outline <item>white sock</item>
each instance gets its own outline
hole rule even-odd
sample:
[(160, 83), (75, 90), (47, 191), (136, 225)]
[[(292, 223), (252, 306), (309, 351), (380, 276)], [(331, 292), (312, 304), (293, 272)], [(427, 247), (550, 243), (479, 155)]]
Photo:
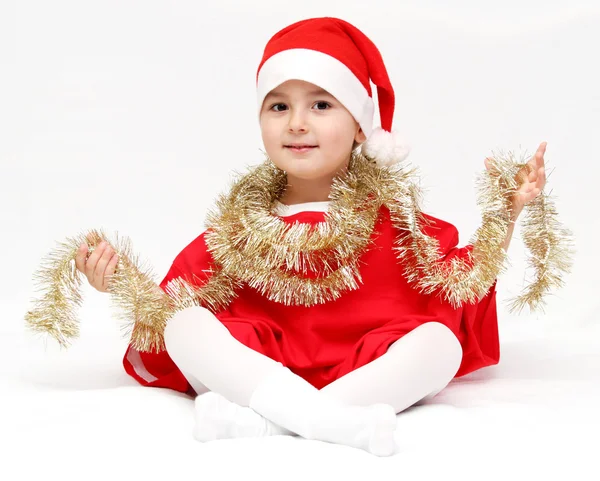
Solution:
[(214, 392), (208, 392), (195, 398), (195, 419), (194, 436), (198, 441), (205, 442), (218, 439), (246, 437), (255, 437), (277, 435), (295, 435), (292, 432), (273, 423), (250, 408), (241, 406), (228, 400), (223, 396)]
[[(398, 414), (422, 399), (431, 398), (445, 387), (453, 377), (462, 359), (462, 350), (455, 337), (448, 328), (438, 323), (429, 322), (418, 327), (393, 344), (383, 356), (349, 373), (323, 388), (321, 392), (343, 403), (364, 406), (382, 402), (392, 405)], [(294, 433), (265, 418), (253, 410), (231, 402), (219, 394), (212, 392), (210, 396), (196, 398), (199, 439), (203, 441), (230, 437), (282, 435), (294, 435)], [(200, 395), (208, 390), (194, 378), (186, 374)], [(434, 346), (435, 356), (428, 355), (424, 346)], [(232, 403), (231, 407), (224, 406)]]
[(374, 404), (366, 407), (346, 405), (331, 398), (285, 367), (279, 364), (261, 381), (252, 394), (249, 405), (254, 410), (274, 423), (306, 438), (341, 444), (362, 449), (379, 456), (388, 456), (396, 453), (398, 448), (394, 438), (396, 426), (396, 414), (392, 406), (385, 404)]

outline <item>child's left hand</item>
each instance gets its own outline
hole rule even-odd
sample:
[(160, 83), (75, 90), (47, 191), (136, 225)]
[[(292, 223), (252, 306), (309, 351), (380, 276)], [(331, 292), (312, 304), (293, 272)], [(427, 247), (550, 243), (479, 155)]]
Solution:
[[(523, 183), (513, 197), (511, 209), (512, 214), (511, 219), (514, 223), (522, 211), (525, 205), (537, 197), (545, 186), (546, 180), (544, 157), (546, 149), (547, 142), (542, 142), (535, 154), (522, 170), (517, 174), (517, 178), (521, 178)], [(489, 170), (490, 166), (487, 158), (485, 161), (485, 167)]]

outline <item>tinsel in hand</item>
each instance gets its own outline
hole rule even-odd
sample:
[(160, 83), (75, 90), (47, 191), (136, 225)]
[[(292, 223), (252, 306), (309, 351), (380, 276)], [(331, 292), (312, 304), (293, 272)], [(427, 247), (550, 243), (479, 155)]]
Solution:
[[(397, 240), (398, 257), (404, 261), (406, 276), (418, 289), (427, 294), (437, 292), (456, 308), (466, 302), (475, 303), (487, 293), (497, 276), (505, 270), (506, 254), (502, 246), (507, 236), (511, 217), (511, 199), (523, 181), (523, 171), (529, 169), (526, 162), (516, 162), (513, 152), (501, 152), (489, 157), (490, 169), (483, 172), (477, 179), (477, 202), (481, 210), (482, 222), (469, 243), (473, 247), (468, 259), (452, 258), (450, 262), (439, 262), (439, 244), (435, 239), (424, 234), (422, 228), (424, 221), (419, 207), (420, 189), (414, 182), (401, 187), (390, 208), (397, 228), (411, 234)], [(510, 312), (520, 311), (527, 304), (532, 311), (541, 307), (544, 297), (551, 289), (563, 287), (563, 275), (569, 272), (572, 264), (572, 234), (558, 222), (557, 212), (549, 195), (542, 191), (538, 197), (526, 205), (523, 235), (525, 246), (529, 252), (528, 263), (534, 270), (534, 279), (521, 295), (508, 301)]]
[(210, 282), (200, 290), (195, 283), (179, 278), (172, 280), (163, 291), (153, 279), (151, 268), (143, 265), (133, 253), (130, 240), (116, 235), (114, 241), (103, 230), (93, 230), (59, 243), (57, 248), (50, 253), (34, 276), (42, 295), (35, 302), (34, 308), (25, 314), (26, 325), (34, 332), (50, 334), (62, 347), (68, 347), (70, 340), (79, 336), (79, 326), (76, 316), (76, 309), (82, 305), (81, 290), (83, 274), (76, 269), (74, 260), (79, 246), (87, 242), (91, 253), (103, 239), (107, 241), (119, 256), (117, 267), (108, 284), (108, 290), (112, 301), (118, 308), (117, 317), (124, 321), (122, 329), (135, 349), (145, 352), (158, 352), (164, 349), (163, 333), (168, 319), (177, 311), (193, 305), (201, 305), (209, 309), (216, 310), (227, 304), (233, 293), (233, 283), (219, 275), (213, 276)]

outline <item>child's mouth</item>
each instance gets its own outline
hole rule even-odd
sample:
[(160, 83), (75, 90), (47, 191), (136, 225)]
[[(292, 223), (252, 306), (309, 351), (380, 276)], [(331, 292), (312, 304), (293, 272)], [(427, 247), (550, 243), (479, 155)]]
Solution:
[(317, 146), (301, 145), (303, 146), (284, 146), (294, 152), (298, 153), (302, 153), (307, 152), (313, 149), (319, 147)]

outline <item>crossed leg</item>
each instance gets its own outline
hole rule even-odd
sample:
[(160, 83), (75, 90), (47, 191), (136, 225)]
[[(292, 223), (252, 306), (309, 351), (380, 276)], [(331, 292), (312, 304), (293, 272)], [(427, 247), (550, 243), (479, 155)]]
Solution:
[[(462, 357), (461, 345), (452, 332), (444, 325), (434, 322), (423, 324), (392, 344), (384, 355), (370, 363), (345, 375), (319, 391), (275, 361), (247, 347), (235, 339), (223, 324), (206, 309), (195, 307), (178, 312), (169, 322), (165, 331), (165, 341), (169, 354), (198, 394), (196, 404), (219, 409), (221, 414), (246, 419), (246, 433), (252, 432), (247, 423), (261, 423), (259, 431), (265, 434), (298, 434), (304, 437), (348, 444), (348, 438), (359, 444), (364, 441), (356, 441), (358, 427), (341, 439), (321, 439), (336, 437), (332, 432), (341, 432), (353, 414), (365, 420), (366, 411), (343, 409), (352, 406), (369, 408), (371, 424), (386, 424), (382, 405), (391, 406), (394, 413), (398, 413), (422, 399), (434, 396), (450, 382), (457, 371)], [(318, 434), (318, 425), (329, 425), (329, 432)], [(370, 439), (376, 436), (371, 425)]]
[(379, 402), (387, 403), (393, 406), (397, 414), (421, 400), (432, 398), (447, 386), (459, 369), (462, 358), (462, 347), (453, 332), (443, 324), (436, 322), (428, 322), (417, 327), (393, 343), (385, 354), (365, 365), (345, 375), (320, 390), (346, 403), (363, 406)]

